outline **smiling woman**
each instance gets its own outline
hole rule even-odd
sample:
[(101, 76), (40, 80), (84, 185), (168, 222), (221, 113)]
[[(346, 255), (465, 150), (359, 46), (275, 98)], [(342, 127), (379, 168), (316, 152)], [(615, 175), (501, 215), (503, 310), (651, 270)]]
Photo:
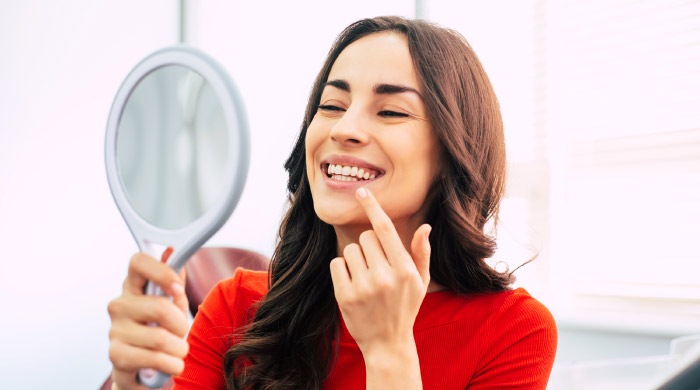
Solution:
[[(339, 249), (356, 240), (360, 232), (367, 229), (367, 217), (354, 196), (354, 190), (362, 186), (372, 190), (400, 233), (412, 234), (425, 219), (425, 199), (429, 189), (436, 179), (440, 164), (440, 152), (438, 140), (427, 119), (427, 112), (419, 91), (419, 84), (409, 51), (406, 36), (397, 32), (380, 32), (351, 43), (338, 56), (324, 85), (318, 110), (308, 127), (305, 142), (307, 175), (316, 213), (321, 220), (336, 227)], [(352, 177), (353, 167), (368, 179), (361, 181), (347, 180), (348, 176)], [(336, 174), (329, 176), (324, 167), (333, 164)]]
[[(189, 389), (355, 389), (428, 389), (545, 388), (553, 364), (557, 340), (556, 325), (547, 309), (522, 289), (510, 289), (514, 276), (491, 269), (485, 261), (495, 252), (495, 240), (483, 231), (487, 222), (496, 218), (504, 187), (505, 155), (502, 124), (498, 104), (489, 81), (472, 49), (458, 33), (424, 22), (391, 16), (357, 21), (340, 34), (313, 86), (299, 137), (286, 163), (290, 207), (280, 227), (280, 237), (268, 272), (239, 271), (212, 290), (198, 312), (188, 336), (189, 351), (182, 365), (182, 349), (152, 342), (165, 330), (146, 326), (147, 320), (166, 323), (156, 318), (144, 319), (138, 308), (143, 297), (134, 295), (148, 278), (161, 285), (182, 305), (178, 276), (161, 264), (136, 256), (124, 289), (131, 292), (114, 301), (113, 327), (114, 341), (129, 344), (139, 364), (125, 354), (114, 354), (115, 367), (114, 376), (120, 388), (138, 388), (132, 373), (140, 367), (151, 367), (178, 375), (175, 387)], [(176, 310), (172, 301), (150, 302), (165, 315)]]

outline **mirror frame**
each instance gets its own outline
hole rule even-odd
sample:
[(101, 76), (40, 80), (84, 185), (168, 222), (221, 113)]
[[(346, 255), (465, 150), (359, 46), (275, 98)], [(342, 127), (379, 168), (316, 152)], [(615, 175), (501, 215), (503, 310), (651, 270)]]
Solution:
[[(116, 204), (138, 245), (139, 249), (159, 259), (162, 252), (166, 247), (174, 247), (167, 263), (178, 272), (192, 254), (208, 240), (228, 219), (240, 198), (247, 176), (250, 157), (250, 144), (247, 119), (241, 97), (232, 80), (224, 68), (203, 52), (184, 45), (178, 45), (159, 50), (149, 55), (136, 65), (122, 83), (116, 95), (111, 108), (107, 124), (105, 146), (105, 161), (109, 186)], [(138, 214), (128, 199), (120, 177), (117, 159), (117, 140), (120, 121), (127, 102), (132, 92), (145, 77), (164, 66), (177, 65), (185, 67), (200, 74), (210, 85), (220, 102), (228, 132), (227, 136), (228, 146), (224, 182), (221, 188), (222, 193), (206, 212), (195, 220), (182, 228), (170, 230), (161, 228), (150, 223)]]

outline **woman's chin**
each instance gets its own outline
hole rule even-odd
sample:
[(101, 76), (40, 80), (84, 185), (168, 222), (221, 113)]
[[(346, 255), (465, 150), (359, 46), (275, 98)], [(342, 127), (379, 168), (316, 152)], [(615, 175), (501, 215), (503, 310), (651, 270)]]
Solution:
[(335, 227), (341, 227), (368, 223), (368, 219), (365, 214), (361, 214), (361, 210), (335, 209), (329, 210), (325, 208), (315, 208), (316, 213), (320, 220)]

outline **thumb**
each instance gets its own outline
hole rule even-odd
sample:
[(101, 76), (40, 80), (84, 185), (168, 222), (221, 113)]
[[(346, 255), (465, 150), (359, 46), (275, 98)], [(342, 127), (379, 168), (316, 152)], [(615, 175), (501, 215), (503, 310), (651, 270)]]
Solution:
[(418, 271), (426, 287), (430, 280), (430, 271), (429, 273), (430, 263), (431, 247), (429, 241), (429, 235), (432, 228), (429, 224), (423, 224), (415, 231), (411, 244), (411, 250), (412, 256)]

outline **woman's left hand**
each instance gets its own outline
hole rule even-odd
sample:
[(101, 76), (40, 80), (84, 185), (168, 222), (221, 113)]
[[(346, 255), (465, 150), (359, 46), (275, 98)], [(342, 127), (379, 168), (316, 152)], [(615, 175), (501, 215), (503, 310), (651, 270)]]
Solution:
[(355, 243), (345, 246), (343, 256), (331, 260), (330, 267), (335, 295), (346, 326), (357, 343), (367, 363), (368, 356), (385, 358), (393, 352), (404, 353), (410, 348), (415, 352), (415, 342), (413, 336), (413, 326), (430, 281), (429, 269), (431, 249), (428, 238), (431, 227), (426, 224), (420, 226), (414, 233), (411, 244), (411, 254), (407, 251), (393, 223), (369, 190), (362, 188), (356, 192), (356, 196), (368, 216), (373, 229), (363, 232), (359, 238), (359, 244)]

